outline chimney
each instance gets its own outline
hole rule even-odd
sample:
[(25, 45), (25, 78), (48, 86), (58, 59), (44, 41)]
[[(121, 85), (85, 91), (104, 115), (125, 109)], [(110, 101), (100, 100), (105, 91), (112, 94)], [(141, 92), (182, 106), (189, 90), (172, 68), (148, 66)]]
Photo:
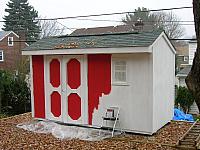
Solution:
[(138, 18), (137, 22), (135, 22), (135, 23), (134, 26), (135, 24), (135, 29), (139, 31), (143, 30), (144, 24), (141, 18)]

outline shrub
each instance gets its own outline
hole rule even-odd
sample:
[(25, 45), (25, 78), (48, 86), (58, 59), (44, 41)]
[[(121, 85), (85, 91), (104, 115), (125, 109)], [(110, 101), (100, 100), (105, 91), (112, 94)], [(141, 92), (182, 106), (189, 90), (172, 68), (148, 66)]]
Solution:
[(178, 87), (177, 92), (175, 103), (175, 105), (178, 105), (176, 106), (180, 105), (180, 106), (183, 110), (186, 114), (187, 113), (190, 107), (193, 103), (194, 102), (194, 98), (192, 94), (186, 87), (180, 87), (182, 86)]
[(30, 90), (28, 86), (28, 84), (25, 80), (25, 78), (26, 76), (22, 74), (17, 75), (13, 73), (6, 71), (0, 71), (0, 81), (1, 103), (2, 112), (12, 115), (17, 114), (23, 113), (29, 111), (30, 111)]

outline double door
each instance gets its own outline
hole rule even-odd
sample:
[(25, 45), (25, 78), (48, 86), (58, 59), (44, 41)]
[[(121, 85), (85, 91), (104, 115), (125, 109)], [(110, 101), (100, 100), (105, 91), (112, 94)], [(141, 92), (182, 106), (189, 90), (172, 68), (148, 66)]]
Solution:
[(57, 55), (53, 56), (45, 56), (45, 92), (46, 98), (45, 96), (46, 102), (46, 118), (50, 120), (60, 121), (61, 122), (75, 124), (88, 124), (88, 109), (87, 86), (87, 60), (84, 55), (73, 55), (75, 56), (67, 55), (62, 56)]

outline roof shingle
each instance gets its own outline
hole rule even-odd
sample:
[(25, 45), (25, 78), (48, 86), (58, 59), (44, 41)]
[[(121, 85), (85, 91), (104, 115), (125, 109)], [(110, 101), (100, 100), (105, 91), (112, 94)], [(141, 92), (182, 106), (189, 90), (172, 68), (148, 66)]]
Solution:
[(153, 30), (155, 31), (141, 32), (111, 33), (91, 35), (72, 35), (56, 37), (45, 38), (38, 41), (34, 43), (28, 47), (24, 49), (24, 51), (39, 50), (43, 50), (64, 49), (69, 49), (76, 48), (80, 49), (93, 48), (106, 48), (127, 47), (139, 47), (148, 46), (152, 44), (163, 31), (161, 30)]

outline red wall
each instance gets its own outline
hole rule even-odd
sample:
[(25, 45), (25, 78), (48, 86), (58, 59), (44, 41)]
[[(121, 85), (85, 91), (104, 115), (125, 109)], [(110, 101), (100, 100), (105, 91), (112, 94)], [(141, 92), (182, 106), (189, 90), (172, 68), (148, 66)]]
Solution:
[[(109, 54), (90, 54), (92, 55), (88, 55), (88, 122), (91, 126), (94, 109), (98, 109), (99, 102), (99, 98), (101, 97), (103, 93), (107, 95), (110, 93), (111, 89), (111, 55)], [(44, 78), (44, 60), (43, 56), (32, 56), (32, 60), (33, 78), (33, 89), (34, 99), (34, 117), (37, 118), (45, 118), (45, 99)]]
[(111, 55), (109, 54), (91, 54), (93, 55), (88, 55), (88, 121), (90, 125), (92, 124), (92, 120), (93, 114), (95, 108), (98, 109), (99, 101), (99, 99), (102, 95), (102, 93), (107, 94), (109, 94), (111, 90)]
[(33, 86), (34, 102), (34, 117), (37, 118), (45, 118), (45, 98), (44, 81), (44, 60), (43, 56), (32, 56), (32, 63), (33, 79)]

